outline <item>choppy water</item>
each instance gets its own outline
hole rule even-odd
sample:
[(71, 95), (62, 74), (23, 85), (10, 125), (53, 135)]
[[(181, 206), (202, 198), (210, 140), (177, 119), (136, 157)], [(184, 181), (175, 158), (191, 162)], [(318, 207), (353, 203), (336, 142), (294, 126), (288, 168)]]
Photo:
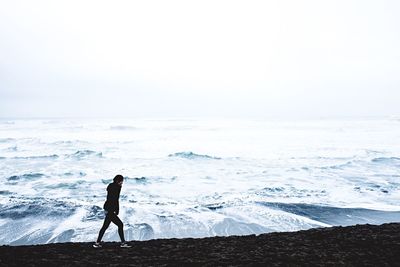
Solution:
[[(0, 244), (33, 244), (70, 241), (94, 241), (102, 224), (103, 216), (102, 208), (106, 195), (106, 186), (117, 173), (126, 177), (121, 193), (120, 204), (120, 217), (124, 221), (127, 240), (143, 240), (156, 238), (256, 234), (274, 231), (293, 231), (315, 227), (364, 223), (376, 224), (400, 220), (400, 121), (395, 119), (365, 120), (264, 121), (224, 120), (42, 120), (2, 120), (0, 126)], [(110, 226), (103, 240), (119, 240), (115, 226)]]

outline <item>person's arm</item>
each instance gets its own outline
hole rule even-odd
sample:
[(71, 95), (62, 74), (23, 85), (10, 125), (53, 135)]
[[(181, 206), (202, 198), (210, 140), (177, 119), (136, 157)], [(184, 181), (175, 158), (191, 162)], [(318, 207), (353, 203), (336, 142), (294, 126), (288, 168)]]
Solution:
[(118, 215), (119, 211), (119, 198), (120, 188), (117, 187), (119, 186), (113, 186), (111, 192), (110, 192), (111, 194), (113, 206), (113, 210), (116, 215)]
[(115, 212), (117, 216), (119, 213), (119, 199), (121, 188), (122, 187), (117, 187), (117, 191), (116, 195), (117, 193), (116, 200), (116, 212)]

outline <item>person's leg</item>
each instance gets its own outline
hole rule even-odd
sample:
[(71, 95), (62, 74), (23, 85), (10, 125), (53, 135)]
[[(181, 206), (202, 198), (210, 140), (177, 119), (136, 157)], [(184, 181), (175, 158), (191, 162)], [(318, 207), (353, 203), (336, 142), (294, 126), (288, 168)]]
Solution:
[(123, 229), (123, 224), (121, 220), (119, 218), (114, 212), (113, 215), (111, 217), (111, 221), (118, 226), (118, 232), (122, 243), (126, 242), (125, 241)]
[(107, 213), (102, 227), (100, 230), (97, 241), (97, 243), (100, 243), (103, 236), (106, 230), (109, 226), (112, 220), (111, 219), (111, 213)]

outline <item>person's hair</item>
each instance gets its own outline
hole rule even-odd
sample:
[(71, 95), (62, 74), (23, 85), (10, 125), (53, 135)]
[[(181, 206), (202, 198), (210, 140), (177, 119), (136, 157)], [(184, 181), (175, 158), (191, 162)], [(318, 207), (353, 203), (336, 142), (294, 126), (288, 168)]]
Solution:
[(121, 175), (116, 175), (113, 179), (114, 182), (117, 183), (123, 181), (123, 176)]

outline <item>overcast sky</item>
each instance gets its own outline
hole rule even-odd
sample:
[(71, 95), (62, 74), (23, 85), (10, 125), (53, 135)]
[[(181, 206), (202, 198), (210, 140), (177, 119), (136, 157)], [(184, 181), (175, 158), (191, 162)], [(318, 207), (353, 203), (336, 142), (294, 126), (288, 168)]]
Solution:
[(0, 0), (0, 117), (45, 117), (74, 116), (93, 117), (174, 117), (191, 116), (214, 117), (275, 117), (400, 116), (400, 1), (369, 0), (301, 1), (297, 0), (255, 1), (108, 1)]

